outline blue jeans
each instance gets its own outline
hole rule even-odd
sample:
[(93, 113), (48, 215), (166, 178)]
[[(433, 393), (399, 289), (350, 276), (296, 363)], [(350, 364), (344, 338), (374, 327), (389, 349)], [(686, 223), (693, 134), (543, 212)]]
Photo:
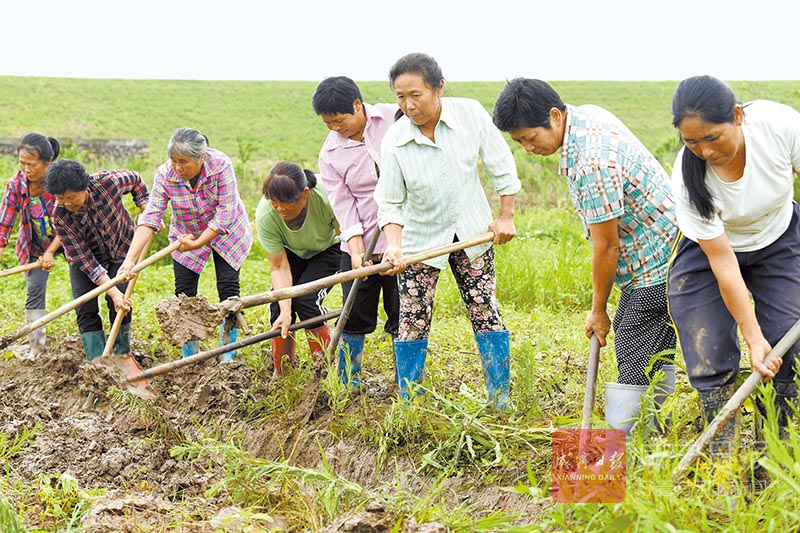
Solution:
[[(737, 325), (724, 303), (716, 280), (706, 256), (697, 243), (681, 236), (670, 266), (668, 277), (668, 297), (670, 312), (675, 324), (691, 384), (699, 390), (731, 384), (736, 379), (741, 359)], [(797, 204), (788, 228), (777, 241), (759, 250), (735, 253), (743, 279), (754, 300), (756, 317), (766, 339), (774, 347), (800, 317), (800, 219)], [(783, 362), (775, 381), (792, 381), (794, 374), (793, 367), (800, 345), (798, 340), (783, 357)]]

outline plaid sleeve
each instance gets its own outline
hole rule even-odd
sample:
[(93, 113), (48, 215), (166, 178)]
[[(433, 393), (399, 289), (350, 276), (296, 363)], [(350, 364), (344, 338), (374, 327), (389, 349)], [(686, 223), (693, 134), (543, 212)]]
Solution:
[(109, 172), (118, 184), (119, 190), (122, 194), (129, 193), (131, 194), (136, 205), (142, 207), (146, 205), (148, 201), (148, 195), (147, 188), (141, 177), (137, 172), (128, 170), (116, 170)]
[(165, 188), (165, 180), (162, 173), (158, 172), (155, 176), (153, 186), (146, 206), (143, 212), (138, 219), (138, 225), (143, 225), (151, 228), (156, 231), (160, 230), (163, 216), (170, 198)]
[(53, 218), (53, 225), (56, 233), (62, 241), (64, 252), (69, 264), (76, 266), (90, 278), (95, 284), (108, 272), (97, 260), (86, 243), (80, 227), (65, 214), (62, 209), (57, 209)]
[(234, 227), (237, 222), (237, 209), (239, 201), (239, 196), (237, 184), (232, 164), (227, 163), (220, 166), (220, 171), (217, 175), (218, 185), (218, 204), (214, 216), (209, 222), (208, 227), (220, 234), (226, 234)]
[(0, 209), (0, 247), (5, 248), (8, 244), (9, 236), (17, 216), (20, 203), (20, 196), (14, 185), (18, 181), (15, 175), (6, 185), (5, 192)]

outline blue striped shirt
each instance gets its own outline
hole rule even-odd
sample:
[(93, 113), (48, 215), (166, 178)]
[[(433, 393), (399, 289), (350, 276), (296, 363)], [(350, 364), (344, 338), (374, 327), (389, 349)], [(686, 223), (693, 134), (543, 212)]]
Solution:
[[(462, 241), (486, 232), (493, 218), (478, 172), (478, 158), (482, 160), (485, 171), (499, 195), (513, 195), (521, 189), (514, 159), (506, 140), (493, 124), (490, 116), (478, 101), (464, 98), (442, 98), (441, 115), (434, 132), (435, 142), (424, 136), (416, 125), (404, 116), (387, 131), (382, 142), (381, 176), (375, 190), (380, 228), (391, 223), (402, 225), (402, 245), (404, 255), (419, 253), (432, 248), (452, 243), (455, 235)], [(489, 243), (467, 248), (466, 253), (471, 261), (491, 247)], [(447, 255), (424, 261), (429, 265), (443, 270), (447, 263)]]

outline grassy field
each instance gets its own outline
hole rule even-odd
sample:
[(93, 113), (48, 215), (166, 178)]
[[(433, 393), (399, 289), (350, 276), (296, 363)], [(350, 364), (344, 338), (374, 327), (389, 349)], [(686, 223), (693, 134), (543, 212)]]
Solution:
[[(513, 144), (523, 188), (517, 206), (517, 238), (498, 250), (498, 294), (506, 324), (512, 331), (512, 413), (498, 415), (484, 411), (479, 363), (459, 294), (449, 276), (443, 276), (438, 290), (426, 381), (431, 391), (407, 408), (392, 400), (366, 406), (366, 396), (351, 397), (326, 384), (327, 410), (332, 418), (324, 433), (377, 453), (376, 473), (401, 460), (410, 464), (404, 482), (378, 486), (348, 480), (325, 462), (304, 467), (249, 457), (237, 444), (237, 435), (222, 423), (202, 440), (169, 441), (174, 458), (199, 466), (223, 465), (227, 473), (207, 492), (214, 505), (236, 505), (257, 524), (261, 511), (293, 517), (288, 530), (315, 530), (378, 499), (397, 519), (393, 531), (404, 531), (403, 521), (437, 521), (456, 531), (791, 531), (800, 529), (800, 435), (792, 428), (791, 441), (767, 463), (775, 481), (764, 493), (748, 493), (740, 474), (759, 457), (748, 451), (732, 462), (706, 463), (690, 482), (672, 488), (669, 478), (684, 450), (697, 436), (697, 398), (682, 374), (676, 394), (667, 401), (661, 415), (671, 417), (671, 429), (665, 437), (655, 434), (643, 418), (629, 445), (627, 497), (621, 504), (555, 504), (550, 497), (550, 432), (558, 427), (574, 427), (581, 410), (588, 343), (581, 332), (591, 297), (590, 247), (571, 208), (563, 180), (556, 175), (557, 155), (546, 159), (528, 155)], [(288, 159), (313, 169), (327, 131), (310, 106), (315, 83), (92, 80), (0, 77), (0, 136), (18, 136), (34, 130), (55, 137), (141, 138), (149, 141), (150, 157), (128, 162), (97, 161), (66, 148), (66, 155), (86, 160), (88, 168), (135, 167), (149, 184), (173, 130), (183, 125), (198, 128), (235, 160), (241, 191), (252, 223), (264, 172), (277, 160)], [(670, 98), (676, 82), (553, 82), (568, 104), (596, 103), (616, 113), (670, 170), (678, 145), (670, 121)], [(163, 339), (154, 312), (155, 304), (172, 294), (172, 268), (165, 262), (143, 273), (135, 294), (134, 337), (148, 341), (156, 360), (178, 357), (178, 350)], [(49, 496), (23, 489), (8, 469), (0, 482), (0, 529), (9, 530), (23, 515), (29, 529), (78, 531), (67, 518), (50, 518), (37, 524), (24, 509), (54, 505)], [(307, 375), (274, 388), (268, 397), (243, 396), (239, 410), (261, 425), (287, 416), (300, 395), (289, 386), (307, 380)], [(0, 279), (0, 333), (11, 332), (23, 324), (23, 278)], [(800, 107), (797, 82), (733, 82), (740, 99), (768, 98)], [(257, 242), (242, 269), (242, 295), (270, 290), (267, 261)], [(368, 375), (392, 375), (389, 338), (375, 333), (368, 338), (364, 366)], [(493, 487), (529, 501), (528, 514), (517, 515), (470, 499), (469, 494)], [(449, 95), (477, 98), (490, 110), (503, 83), (459, 83), (448, 87)], [(66, 263), (60, 258), (48, 291), (48, 310), (71, 301)], [(36, 439), (3, 429), (0, 435), (0, 458), (12, 457)], [(268, 497), (255, 500), (244, 478), (257, 472), (283, 485)], [(360, 83), (367, 102), (393, 101), (387, 82)], [(267, 376), (260, 346), (242, 350), (242, 357), (253, 376)], [(62, 339), (78, 331), (72, 313), (48, 326), (50, 335)], [(611, 346), (603, 350), (599, 384), (617, 379)], [(248, 310), (247, 321), (254, 333), (268, 327), (266, 309)], [(200, 292), (217, 301), (212, 268), (202, 275)], [(12, 157), (0, 160), (1, 179), (10, 177), (18, 165)], [(16, 266), (16, 259), (9, 245), (1, 267)], [(187, 519), (156, 530), (179, 531), (192, 521)], [(337, 287), (326, 302), (337, 309), (342, 295)], [(602, 413), (602, 386), (598, 387), (598, 413)], [(297, 508), (298, 494), (309, 503)]]

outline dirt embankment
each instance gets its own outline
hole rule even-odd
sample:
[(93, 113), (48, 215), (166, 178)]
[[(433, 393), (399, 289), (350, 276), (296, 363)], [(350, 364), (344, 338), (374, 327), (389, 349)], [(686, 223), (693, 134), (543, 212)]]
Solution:
[[(435, 482), (413, 475), (418, 469), (405, 458), (393, 458), (390, 465), (376, 470), (376, 452), (357, 441), (335, 437), (327, 430), (333, 421), (322, 396), (306, 427), (292, 429), (280, 420), (291, 420), (290, 412), (270, 426), (270, 422), (248, 423), (241, 409), (243, 395), (257, 396), (271, 393), (269, 382), (254, 384), (250, 371), (239, 362), (219, 364), (215, 359), (177, 370), (149, 381), (159, 397), (145, 402), (121, 393), (116, 398), (108, 392), (119, 378), (102, 367), (85, 361), (79, 339), (67, 338), (56, 348), (35, 361), (13, 358), (0, 360), (0, 430), (11, 438), (38, 425), (38, 433), (8, 463), (9, 481), (34, 486), (45, 475), (70, 474), (84, 489), (101, 488), (107, 492), (93, 504), (83, 521), (87, 531), (237, 531), (236, 509), (222, 491), (209, 499), (203, 494), (224, 476), (223, 465), (211, 466), (205, 461), (193, 463), (172, 458), (170, 447), (211, 434), (243, 436), (243, 447), (250, 455), (280, 462), (289, 453), (294, 464), (317, 468), (324, 452), (333, 472), (372, 491), (395, 493), (399, 479), (410, 493), (424, 495)], [(504, 509), (529, 517), (538, 513), (533, 501), (466, 478), (447, 480), (443, 493), (460, 502), (469, 501), (479, 510)], [(376, 504), (324, 526), (325, 531), (389, 531), (398, 520)], [(418, 525), (407, 519), (405, 531), (446, 531), (435, 524)], [(387, 382), (374, 393), (376, 402), (388, 401), (391, 383)], [(135, 341), (134, 351), (140, 359), (150, 348)], [(284, 450), (281, 438), (292, 434), (293, 450)], [(34, 509), (26, 513), (27, 526), (36, 526)], [(278, 515), (273, 526), (293, 526)], [(86, 402), (92, 392), (96, 401)], [(143, 358), (145, 368), (153, 362)]]

